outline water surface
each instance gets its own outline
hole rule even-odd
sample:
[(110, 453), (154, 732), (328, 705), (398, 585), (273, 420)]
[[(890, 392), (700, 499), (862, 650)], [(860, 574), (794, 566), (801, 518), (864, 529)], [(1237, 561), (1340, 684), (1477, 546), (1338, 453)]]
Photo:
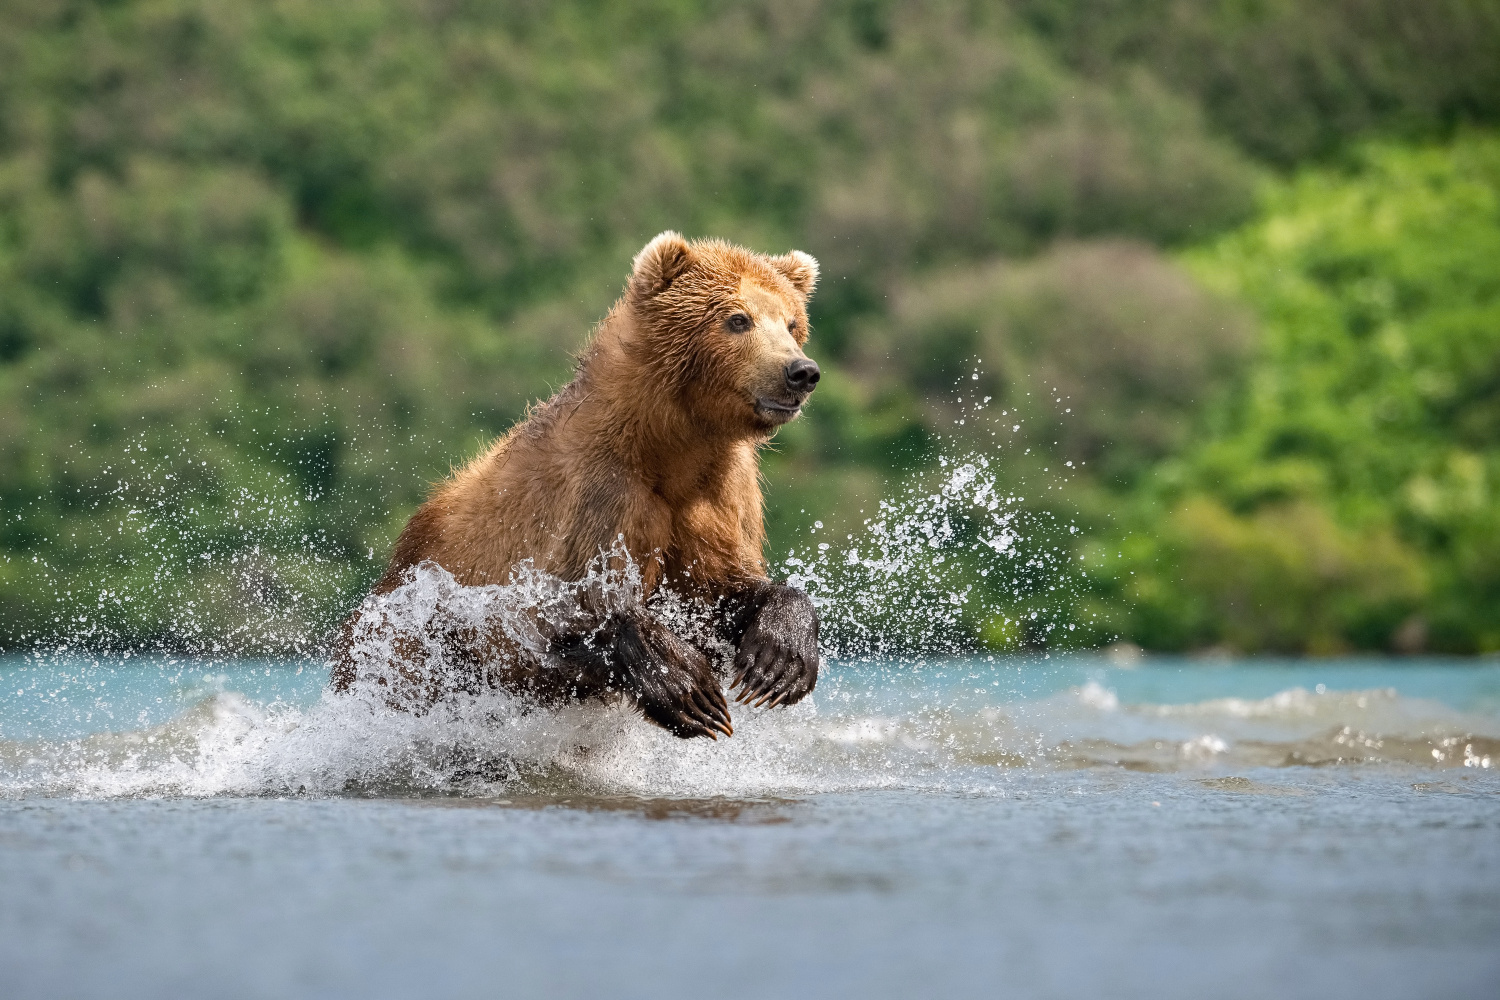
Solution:
[(326, 693), (318, 665), (134, 658), (10, 660), (0, 664), (0, 970), (7, 996), (727, 996), (1338, 997), (1494, 996), (1500, 993), (1500, 669), (1497, 661), (1145, 661), (1126, 668), (1097, 657), (831, 665), (811, 701), (785, 712), (737, 712), (733, 740), (679, 742), (619, 708), (537, 712), (500, 697), (456, 704), (418, 718)]

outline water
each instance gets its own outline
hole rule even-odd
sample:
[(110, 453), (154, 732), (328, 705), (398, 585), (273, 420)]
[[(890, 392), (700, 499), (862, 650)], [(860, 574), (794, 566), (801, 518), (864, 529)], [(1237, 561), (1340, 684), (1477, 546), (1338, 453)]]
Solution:
[(1471, 997), (1500, 995), (1500, 662), (1141, 660), (1054, 658), (832, 663), (809, 703), (770, 713), (737, 712), (732, 740), (679, 742), (619, 708), (534, 712), (501, 696), (454, 704), (421, 718), (391, 713), (378, 701), (325, 695), (326, 670), (311, 662), (61, 658), (0, 661), (0, 995), (24, 997), (566, 996)]

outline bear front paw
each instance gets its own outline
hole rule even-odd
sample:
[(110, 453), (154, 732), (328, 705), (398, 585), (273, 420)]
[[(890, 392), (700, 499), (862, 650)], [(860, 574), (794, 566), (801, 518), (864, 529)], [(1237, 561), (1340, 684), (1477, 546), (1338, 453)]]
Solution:
[(627, 628), (620, 647), (627, 662), (627, 690), (646, 718), (680, 738), (731, 736), (733, 731), (726, 700), (711, 664), (701, 651), (664, 628)]
[(816, 612), (806, 594), (784, 587), (782, 592), (766, 602), (742, 637), (734, 661), (734, 677), (730, 691), (737, 691), (734, 701), (754, 707), (796, 704), (816, 686), (820, 660)]

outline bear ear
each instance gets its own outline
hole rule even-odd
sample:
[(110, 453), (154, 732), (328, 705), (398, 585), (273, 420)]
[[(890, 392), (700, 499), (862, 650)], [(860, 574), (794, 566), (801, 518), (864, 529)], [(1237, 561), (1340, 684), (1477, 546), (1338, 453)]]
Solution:
[(667, 230), (654, 237), (634, 258), (632, 274), (629, 284), (630, 291), (639, 299), (646, 299), (666, 291), (677, 278), (686, 271), (693, 262), (692, 250), (686, 240), (678, 232)]
[(793, 250), (787, 254), (769, 259), (770, 264), (789, 281), (804, 299), (809, 298), (816, 286), (819, 275), (819, 264), (815, 258), (801, 250)]

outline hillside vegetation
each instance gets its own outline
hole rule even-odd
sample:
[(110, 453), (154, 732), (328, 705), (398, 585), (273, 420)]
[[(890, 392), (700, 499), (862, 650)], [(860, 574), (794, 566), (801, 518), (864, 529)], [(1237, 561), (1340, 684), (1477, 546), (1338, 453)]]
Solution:
[[(1500, 120), (1500, 4), (1478, 0), (1259, 2), (946, 2), (477, 4), (453, 0), (34, 0), (0, 4), (0, 647), (61, 641), (274, 651), (313, 643), (367, 584), (424, 489), (568, 377), (571, 354), (620, 290), (632, 252), (662, 228), (718, 235), (766, 250), (807, 249), (823, 261), (811, 349), (828, 371), (815, 404), (767, 458), (774, 549), (798, 546), (814, 518), (852, 529), (880, 497), (931, 474), (940, 453), (986, 449), (1029, 507), (1085, 529), (1056, 541), (1091, 570), (1068, 597), (1076, 643), (1124, 638), (1157, 647), (1497, 649), (1496, 559), (1496, 152), (1486, 127)], [(978, 611), (965, 625), (970, 642), (1003, 646), (1057, 640), (1000, 628)], [(956, 383), (975, 373), (1004, 425), (966, 420)]]
[(1320, 652), (1354, 648), (1500, 650), (1500, 150), (1500, 137), (1468, 136), (1444, 148), (1362, 147), (1345, 169), (1308, 171), (1269, 192), (1261, 221), (1183, 256), (1204, 287), (1252, 306), (1260, 320), (1261, 344), (1250, 364), (1208, 408), (1190, 442), (1154, 467), (1152, 481), (1137, 492), (1129, 566), (1136, 574), (1114, 606), (1130, 610), (1117, 627), (1155, 646), (1179, 648), (1220, 642), (1238, 648)]

